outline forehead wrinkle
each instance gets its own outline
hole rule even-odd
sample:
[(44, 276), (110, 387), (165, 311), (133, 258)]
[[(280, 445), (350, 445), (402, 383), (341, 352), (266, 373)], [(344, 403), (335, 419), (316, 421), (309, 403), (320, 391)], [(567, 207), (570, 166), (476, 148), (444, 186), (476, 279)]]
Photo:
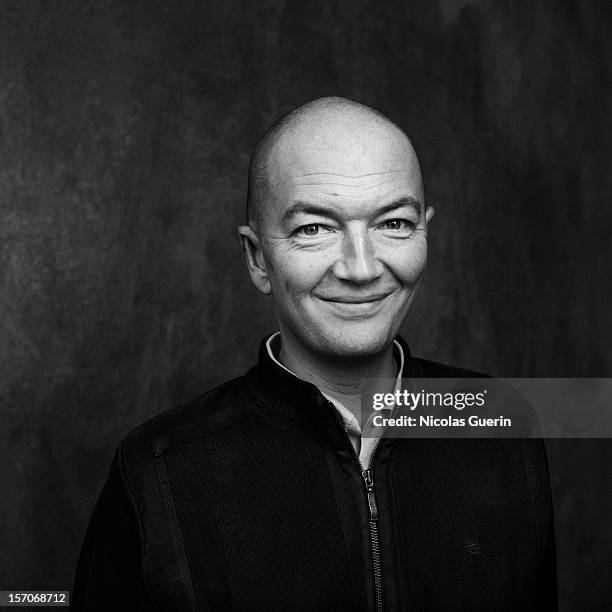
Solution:
[(332, 192), (322, 191), (321, 190), (320, 195), (325, 196), (329, 196), (335, 198), (353, 198), (354, 200), (355, 195), (353, 194), (344, 194), (336, 192)]
[[(298, 199), (283, 213), (283, 220), (287, 221), (301, 214), (310, 214), (349, 220), (361, 218), (365, 213), (369, 216), (378, 216), (405, 207), (415, 208), (419, 215), (423, 212), (423, 205), (419, 199), (411, 195), (403, 195), (393, 198), (383, 198), (381, 203), (377, 204), (364, 201), (356, 205), (352, 196), (347, 195), (343, 196), (332, 192), (320, 195), (328, 195), (333, 197), (332, 201), (314, 202)], [(338, 207), (338, 198), (345, 200), (350, 197), (349, 208), (344, 208), (344, 204)], [(373, 204), (375, 209), (368, 210)]]
[(333, 181), (315, 181), (308, 183), (303, 183), (300, 181), (295, 181), (295, 184), (300, 186), (309, 185), (333, 185), (343, 187), (362, 187), (364, 183), (353, 184), (355, 183), (337, 183)]
[(347, 178), (363, 178), (371, 176), (381, 175), (386, 174), (392, 174), (399, 171), (395, 170), (391, 170), (389, 171), (384, 171), (369, 173), (353, 175), (348, 174), (332, 173), (306, 173), (299, 176), (301, 177), (324, 176), (331, 176)]
[[(387, 184), (393, 181), (394, 177), (388, 177), (385, 175), (396, 175), (405, 171), (390, 171), (392, 172), (376, 173), (367, 174), (368, 177), (383, 177), (386, 179), (369, 185), (367, 182), (358, 183), (350, 182), (342, 182), (331, 180), (325, 180), (305, 181), (299, 180), (304, 176), (311, 176), (309, 175), (301, 175), (298, 177), (294, 178), (293, 183), (298, 186), (313, 186), (317, 185), (336, 186), (340, 186), (354, 188), (363, 188), (370, 189)], [(366, 174), (361, 177), (342, 177), (356, 180), (359, 178), (365, 178)], [(319, 175), (322, 176), (330, 176), (328, 175)], [(341, 175), (332, 175), (335, 176), (343, 176)]]
[[(317, 182), (303, 182), (297, 181), (293, 184), (297, 186), (314, 186), (337, 187), (345, 187), (351, 189), (358, 190), (361, 192), (369, 191), (373, 189), (379, 188), (392, 183), (394, 179), (392, 177), (379, 181), (373, 184), (362, 183), (354, 184), (329, 181)], [(332, 195), (328, 192), (322, 192), (328, 195)], [(333, 193), (336, 195), (343, 195), (341, 194)]]
[(363, 188), (363, 191), (368, 191), (375, 188), (380, 187), (393, 182), (392, 178), (391, 180), (386, 180)]

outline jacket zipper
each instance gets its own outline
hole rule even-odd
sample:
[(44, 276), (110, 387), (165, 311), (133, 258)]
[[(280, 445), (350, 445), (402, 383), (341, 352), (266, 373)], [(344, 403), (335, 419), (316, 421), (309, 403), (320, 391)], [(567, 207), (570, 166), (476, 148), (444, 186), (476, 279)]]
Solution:
[[(378, 511), (376, 498), (374, 488), (374, 481), (371, 461), (369, 467), (362, 473), (366, 486), (370, 516), (370, 531), (372, 558), (374, 572), (375, 594), (376, 608), (377, 612), (382, 612), (383, 608), (382, 568), (381, 564), (378, 529)], [(378, 448), (378, 441), (373, 452)]]
[(378, 527), (378, 509), (374, 486), (373, 468), (380, 442), (380, 437), (377, 441), (371, 455), (367, 469), (363, 470), (361, 463), (344, 425), (342, 418), (333, 404), (327, 399), (328, 404), (333, 410), (334, 416), (344, 435), (348, 443), (355, 461), (364, 481), (366, 490), (369, 512), (369, 521), (372, 565), (373, 565), (375, 598), (375, 604), (376, 612), (383, 612), (384, 608), (381, 555), (380, 550)]

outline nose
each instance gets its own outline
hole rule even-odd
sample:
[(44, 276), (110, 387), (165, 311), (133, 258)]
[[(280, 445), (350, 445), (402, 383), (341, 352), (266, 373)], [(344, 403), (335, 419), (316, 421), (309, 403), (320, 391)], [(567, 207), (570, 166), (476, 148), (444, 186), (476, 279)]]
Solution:
[(356, 228), (347, 230), (342, 240), (342, 251), (334, 267), (334, 274), (339, 279), (359, 284), (367, 284), (379, 278), (383, 273), (383, 264), (376, 256), (375, 250), (367, 228)]

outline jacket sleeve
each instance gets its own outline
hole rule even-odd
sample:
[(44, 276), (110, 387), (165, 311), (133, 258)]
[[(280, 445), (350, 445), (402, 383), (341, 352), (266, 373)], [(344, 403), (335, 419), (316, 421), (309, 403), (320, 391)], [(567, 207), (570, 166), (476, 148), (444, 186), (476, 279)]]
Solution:
[(558, 596), (557, 563), (555, 531), (554, 508), (552, 497), (550, 473), (544, 440), (535, 440), (539, 445), (542, 458), (543, 468), (543, 478), (545, 485), (545, 499), (547, 503), (548, 511), (546, 542), (538, 574), (537, 581), (539, 588), (536, 606), (537, 611), (558, 612)]
[(532, 460), (533, 469), (531, 477), (532, 481), (533, 503), (541, 530), (543, 543), (539, 566), (535, 577), (536, 593), (534, 610), (545, 612), (557, 612), (559, 605), (557, 590), (557, 558), (555, 536), (554, 506), (552, 496), (551, 483), (546, 446), (542, 438), (535, 438), (523, 441)]
[(74, 611), (103, 611), (125, 609), (137, 611), (152, 610), (145, 591), (143, 574), (139, 523), (121, 472), (121, 447), (119, 447), (112, 462), (107, 480), (92, 513), (81, 549), (77, 566), (70, 607)]
[(537, 578), (538, 590), (535, 609), (544, 612), (558, 612), (557, 572), (556, 549), (553, 520), (551, 514), (551, 522), (549, 528), (545, 550)]

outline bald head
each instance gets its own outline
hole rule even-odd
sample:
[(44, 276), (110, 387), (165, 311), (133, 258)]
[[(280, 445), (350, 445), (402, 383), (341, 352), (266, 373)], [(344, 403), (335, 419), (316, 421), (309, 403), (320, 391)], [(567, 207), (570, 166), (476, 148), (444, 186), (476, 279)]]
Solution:
[(257, 144), (252, 154), (249, 168), (247, 206), (247, 221), (254, 229), (259, 227), (266, 216), (266, 208), (282, 191), (284, 167), (300, 168), (303, 175), (316, 174), (321, 169), (327, 169), (332, 175), (336, 170), (339, 175), (357, 176), (366, 175), (376, 167), (375, 156), (389, 156), (404, 162), (406, 171), (410, 172), (422, 191), (422, 183), (417, 156), (407, 136), (396, 124), (374, 109), (346, 98), (334, 97), (324, 97), (307, 103), (295, 109), (275, 122)]

